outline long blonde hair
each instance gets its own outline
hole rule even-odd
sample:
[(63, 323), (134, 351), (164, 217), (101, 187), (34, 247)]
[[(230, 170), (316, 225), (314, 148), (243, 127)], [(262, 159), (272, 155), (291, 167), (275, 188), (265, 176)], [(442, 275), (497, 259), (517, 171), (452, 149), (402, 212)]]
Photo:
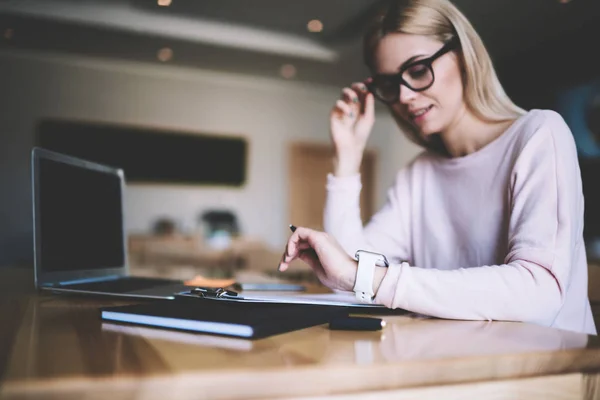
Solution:
[[(498, 79), (490, 57), (481, 39), (467, 18), (448, 0), (392, 0), (374, 19), (364, 38), (364, 54), (365, 62), (370, 69), (374, 70), (374, 55), (380, 40), (389, 33), (401, 33), (428, 36), (445, 43), (454, 37), (458, 38), (459, 45), (457, 53), (462, 71), (465, 103), (469, 110), (481, 120), (491, 122), (501, 122), (516, 119), (526, 112), (513, 103), (504, 90)], [(439, 136), (426, 141), (415, 129), (392, 110), (393, 115), (397, 123), (410, 140), (421, 146), (439, 153), (448, 154)]]

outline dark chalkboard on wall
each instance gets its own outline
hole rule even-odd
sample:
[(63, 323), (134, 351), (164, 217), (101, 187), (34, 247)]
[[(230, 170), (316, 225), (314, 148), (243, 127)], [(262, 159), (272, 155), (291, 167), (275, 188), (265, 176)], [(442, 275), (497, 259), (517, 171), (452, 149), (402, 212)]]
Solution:
[(122, 168), (128, 182), (209, 185), (242, 186), (246, 179), (248, 148), (246, 138), (190, 133), (143, 127), (48, 119), (40, 122), (37, 127), (35, 140), (37, 146), (96, 162)]

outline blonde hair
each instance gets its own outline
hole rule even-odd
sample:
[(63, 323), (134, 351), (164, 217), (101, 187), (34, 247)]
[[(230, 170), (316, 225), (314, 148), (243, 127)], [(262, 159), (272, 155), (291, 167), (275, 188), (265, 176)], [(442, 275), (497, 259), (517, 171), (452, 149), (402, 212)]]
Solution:
[[(459, 44), (457, 53), (462, 71), (465, 103), (469, 110), (481, 120), (491, 122), (501, 122), (516, 119), (526, 112), (513, 103), (504, 90), (496, 74), (490, 57), (480, 37), (465, 16), (449, 0), (392, 0), (375, 18), (364, 38), (364, 54), (365, 62), (370, 69), (374, 70), (374, 55), (380, 40), (389, 33), (401, 33), (428, 36), (444, 43), (457, 37)], [(439, 153), (447, 153), (439, 136), (427, 141), (411, 126), (392, 110), (393, 115), (397, 123), (410, 140), (421, 146)]]

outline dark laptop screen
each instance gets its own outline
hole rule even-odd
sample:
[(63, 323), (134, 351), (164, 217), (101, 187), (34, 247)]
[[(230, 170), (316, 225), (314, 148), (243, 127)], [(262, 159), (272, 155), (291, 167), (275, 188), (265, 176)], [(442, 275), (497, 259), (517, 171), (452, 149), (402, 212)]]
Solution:
[(39, 202), (41, 265), (43, 273), (121, 267), (125, 264), (124, 255), (121, 181), (119, 175), (84, 168), (40, 158), (39, 163)]

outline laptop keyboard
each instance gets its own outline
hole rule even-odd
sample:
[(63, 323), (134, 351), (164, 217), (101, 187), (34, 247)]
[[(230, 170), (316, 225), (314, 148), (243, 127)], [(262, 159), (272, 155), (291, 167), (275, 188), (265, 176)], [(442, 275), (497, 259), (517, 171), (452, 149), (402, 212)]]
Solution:
[(80, 290), (99, 292), (122, 293), (126, 293), (139, 290), (147, 289), (159, 286), (164, 286), (177, 284), (182, 282), (166, 279), (134, 277), (124, 277), (122, 278), (113, 280), (96, 282), (85, 283), (70, 285), (64, 285), (63, 287)]

